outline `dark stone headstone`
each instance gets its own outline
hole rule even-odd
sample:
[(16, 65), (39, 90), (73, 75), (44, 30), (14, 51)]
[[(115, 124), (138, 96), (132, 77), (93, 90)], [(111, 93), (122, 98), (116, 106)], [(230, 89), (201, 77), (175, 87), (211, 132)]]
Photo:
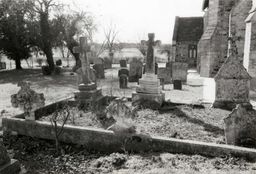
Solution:
[(135, 57), (130, 64), (129, 78), (129, 82), (138, 82), (139, 80), (142, 76), (143, 63), (141, 61), (136, 59)]
[(174, 91), (175, 90), (182, 90), (182, 81), (180, 80), (173, 80)]
[(110, 58), (105, 57), (104, 60), (104, 68), (107, 69), (111, 69), (112, 67), (112, 60), (111, 62)]
[(120, 60), (120, 67), (122, 68), (127, 67), (127, 61), (125, 60)]
[(62, 60), (60, 59), (59, 58), (56, 62), (56, 66), (61, 66), (62, 64)]
[(121, 89), (127, 88), (128, 80), (129, 73), (128, 69), (124, 68), (123, 68), (119, 70), (118, 73), (119, 81), (119, 85)]
[(119, 85), (121, 89), (129, 88), (128, 87), (128, 76), (124, 74), (120, 76), (119, 77)]
[(105, 78), (104, 69), (104, 65), (102, 64), (96, 64), (94, 65), (93, 66), (94, 71), (95, 70), (97, 80), (98, 79), (104, 79)]

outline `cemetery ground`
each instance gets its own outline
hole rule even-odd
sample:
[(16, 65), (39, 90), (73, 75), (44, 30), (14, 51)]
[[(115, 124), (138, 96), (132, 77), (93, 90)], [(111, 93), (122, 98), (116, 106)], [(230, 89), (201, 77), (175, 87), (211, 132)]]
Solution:
[[(23, 136), (14, 136), (4, 141), (12, 158), (17, 159), (22, 163), (22, 173), (207, 173), (251, 173), (256, 172), (256, 165), (245, 160), (228, 156), (213, 158), (205, 157), (197, 155), (191, 156), (179, 154), (161, 153), (146, 153), (138, 154), (130, 153), (124, 150), (123, 153), (116, 153), (108, 154), (90, 151), (80, 146), (66, 144), (62, 143), (62, 150), (60, 156), (55, 155), (54, 142), (36, 139)], [(189, 71), (187, 84), (183, 86), (183, 91), (174, 91), (172, 85), (165, 85), (165, 90), (166, 100), (180, 104), (167, 106), (165, 110), (154, 111), (149, 109), (140, 109), (137, 117), (133, 120), (138, 130), (146, 134), (183, 139), (211, 142), (221, 144), (225, 143), (224, 136), (224, 125), (223, 120), (230, 112), (225, 110), (210, 108), (209, 104), (200, 104), (203, 97), (203, 79), (194, 71)], [(57, 76), (43, 76), (40, 69), (26, 69), (22, 71), (13, 70), (0, 72), (0, 108), (6, 108), (1, 110), (1, 117), (10, 117), (22, 112), (11, 107), (10, 96), (18, 91), (17, 82), (22, 80), (32, 82), (32, 89), (44, 94), (46, 98), (46, 104), (48, 104), (71, 97), (77, 89), (76, 75), (71, 73), (70, 70), (64, 70), (62, 74)], [(128, 89), (119, 89), (117, 74), (119, 67), (114, 65), (114, 69), (106, 70), (106, 79), (97, 81), (98, 87), (102, 89), (103, 95), (123, 97), (130, 97), (136, 86), (136, 83), (128, 83)], [(82, 117), (78, 116), (73, 124), (83, 126), (88, 126), (101, 128), (102, 126), (93, 115), (88, 115), (88, 113), (82, 113)]]

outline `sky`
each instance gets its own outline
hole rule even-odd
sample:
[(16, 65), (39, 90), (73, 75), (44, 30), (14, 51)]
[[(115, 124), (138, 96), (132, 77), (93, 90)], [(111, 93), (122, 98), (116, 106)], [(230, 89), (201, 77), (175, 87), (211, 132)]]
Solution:
[(120, 42), (140, 42), (141, 39), (147, 40), (147, 33), (155, 33), (155, 40), (161, 40), (162, 43), (166, 43), (171, 44), (172, 40), (172, 34), (175, 20), (175, 16), (189, 17), (190, 16), (203, 16), (202, 7), (203, 0), (61, 0), (63, 3), (68, 4), (73, 8), (77, 10), (82, 10), (90, 12), (94, 16), (95, 20), (98, 30), (94, 36), (94, 42), (102, 42), (104, 39), (104, 29), (106, 30), (111, 25), (115, 27), (118, 32), (117, 39)]

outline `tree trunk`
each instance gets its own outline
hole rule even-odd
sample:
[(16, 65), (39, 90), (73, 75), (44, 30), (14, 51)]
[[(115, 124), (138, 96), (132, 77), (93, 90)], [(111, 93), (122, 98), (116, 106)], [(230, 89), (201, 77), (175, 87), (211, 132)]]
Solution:
[(78, 53), (74, 53), (73, 50), (73, 48), (79, 45), (77, 42), (73, 42), (73, 43), (68, 44), (68, 46), (67, 46), (70, 52), (73, 56), (75, 59), (75, 66), (72, 68), (73, 72), (74, 72), (81, 67), (81, 62), (79, 56), (79, 54)]
[(47, 62), (52, 73), (54, 70), (55, 66), (53, 58), (53, 54), (51, 48), (49, 48), (49, 47), (45, 49), (44, 52), (46, 54)]
[(16, 70), (18, 70), (22, 69), (21, 62), (22, 61), (18, 58), (15, 59)]

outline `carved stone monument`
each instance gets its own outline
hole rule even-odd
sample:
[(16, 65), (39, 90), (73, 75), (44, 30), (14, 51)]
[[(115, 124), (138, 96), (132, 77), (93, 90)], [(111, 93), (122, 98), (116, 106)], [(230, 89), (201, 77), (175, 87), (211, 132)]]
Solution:
[(0, 142), (0, 174), (18, 174), (20, 170), (20, 164), (17, 160), (11, 159), (10, 159), (6, 150), (1, 144)]
[(87, 42), (87, 38), (85, 37), (80, 37), (80, 46), (76, 47), (75, 47), (73, 51), (76, 53), (79, 53), (79, 55), (81, 62), (81, 68), (82, 72), (81, 73), (82, 75), (80, 84), (78, 86), (79, 92), (75, 93), (75, 97), (77, 100), (84, 101), (90, 101), (95, 100), (99, 97), (101, 96), (101, 90), (96, 88), (98, 87), (97, 86), (95, 82), (92, 78), (91, 74), (91, 70), (90, 65), (88, 59), (87, 52), (91, 51), (90, 50), (90, 47)]
[(45, 105), (45, 101), (44, 94), (42, 93), (37, 93), (33, 90), (30, 87), (30, 83), (28, 82), (20, 82), (19, 81), (18, 86), (22, 88), (18, 91), (18, 93), (11, 96), (11, 102), (13, 107), (18, 108), (19, 108), (24, 111), (25, 119), (30, 120), (35, 120), (35, 110)]
[(247, 108), (252, 108), (252, 104), (251, 106), (249, 99), (249, 94), (250, 82), (251, 78), (250, 76), (240, 61), (237, 55), (237, 51), (235, 37), (230, 37), (229, 49), (228, 53), (229, 53), (228, 57), (222, 66), (217, 74), (214, 79), (215, 79), (216, 87), (215, 100), (213, 104), (213, 107), (220, 108), (231, 109), (235, 108), (237, 104), (241, 104), (243, 106)]
[[(162, 93), (162, 89), (160, 83), (160, 81), (155, 73), (155, 64), (154, 47), (161, 41), (154, 41), (154, 37), (155, 37), (154, 33), (150, 33), (149, 35), (148, 33), (149, 40), (146, 42), (148, 47), (147, 49), (146, 66), (146, 72), (139, 81), (139, 85), (136, 89), (136, 93), (132, 93), (132, 100), (134, 104), (138, 102), (139, 102), (139, 104), (147, 103), (152, 106), (152, 107), (157, 108), (161, 107), (165, 97), (164, 93)], [(142, 41), (143, 43), (144, 45), (145, 41)]]

